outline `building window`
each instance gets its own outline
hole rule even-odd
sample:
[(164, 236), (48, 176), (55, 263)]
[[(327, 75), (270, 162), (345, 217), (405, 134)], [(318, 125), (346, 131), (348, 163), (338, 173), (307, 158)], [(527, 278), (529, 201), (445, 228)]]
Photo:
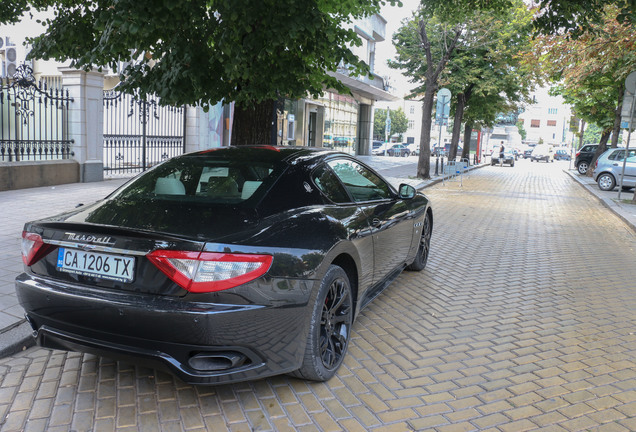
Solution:
[(548, 114), (557, 114), (558, 109), (556, 108), (549, 108), (548, 110)]
[(533, 128), (539, 128), (540, 126), (540, 120), (536, 119), (532, 119), (534, 120), (531, 120), (531, 124), (530, 127)]
[(318, 100), (323, 104), (325, 108), (323, 145), (332, 147), (338, 150), (351, 154), (355, 154), (356, 150), (357, 124), (359, 113), (359, 104), (353, 97), (331, 92), (327, 92)]
[(414, 114), (415, 112), (415, 108), (412, 104), (410, 107), (410, 114)]
[(415, 126), (415, 121), (413, 120), (409, 120), (408, 123), (408, 128), (409, 130), (413, 130)]
[(556, 126), (557, 124), (556, 120), (547, 120), (547, 126)]

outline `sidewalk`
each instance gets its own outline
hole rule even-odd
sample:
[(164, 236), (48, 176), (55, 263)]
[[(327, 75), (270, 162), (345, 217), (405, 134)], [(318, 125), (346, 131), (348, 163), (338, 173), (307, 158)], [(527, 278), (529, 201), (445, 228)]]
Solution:
[[(0, 358), (22, 349), (33, 343), (30, 335), (31, 329), (24, 319), (22, 308), (19, 306), (14, 287), (14, 279), (23, 269), (21, 254), (21, 233), (25, 222), (72, 210), (80, 203), (86, 204), (101, 199), (126, 182), (129, 178), (116, 178), (93, 183), (80, 183), (0, 192), (0, 206), (3, 210), (2, 219), (3, 223), (0, 229)], [(431, 159), (431, 179), (425, 180), (416, 178), (418, 158), (414, 157), (400, 158), (394, 157), (360, 156), (359, 159), (375, 169), (397, 188), (403, 182), (420, 189), (442, 181), (442, 176), (434, 176), (435, 168), (435, 158)], [(478, 168), (471, 165), (470, 169)]]
[(621, 194), (621, 201), (618, 200), (618, 187), (613, 191), (602, 191), (591, 177), (579, 175), (575, 168), (563, 171), (568, 174), (577, 182), (591, 194), (595, 196), (604, 206), (608, 208), (625, 222), (636, 232), (636, 204), (631, 203), (634, 195), (634, 190), (624, 191)]

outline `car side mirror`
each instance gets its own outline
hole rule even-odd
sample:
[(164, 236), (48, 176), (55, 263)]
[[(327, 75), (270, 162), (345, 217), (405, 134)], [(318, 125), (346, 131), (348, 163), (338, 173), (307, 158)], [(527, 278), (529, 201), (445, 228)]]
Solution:
[(414, 198), (416, 194), (416, 190), (413, 186), (406, 184), (401, 184), (399, 187), (399, 197), (402, 199), (410, 199)]

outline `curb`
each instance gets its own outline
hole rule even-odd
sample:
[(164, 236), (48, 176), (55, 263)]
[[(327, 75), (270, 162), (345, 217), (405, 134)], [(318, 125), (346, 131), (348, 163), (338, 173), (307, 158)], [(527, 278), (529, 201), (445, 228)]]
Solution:
[(596, 184), (591, 184), (580, 179), (578, 174), (573, 173), (568, 170), (562, 170), (567, 174), (592, 195), (598, 199), (598, 201), (611, 211), (628, 225), (632, 230), (636, 232), (636, 214), (630, 215), (626, 209), (614, 200), (609, 198), (606, 198), (597, 193), (595, 188)]
[(14, 354), (20, 351), (23, 351), (30, 347), (35, 345), (35, 340), (32, 336), (32, 331), (31, 327), (27, 321), (24, 319), (16, 324), (1, 331), (0, 334), (0, 358), (6, 357)]
[[(427, 181), (423, 181), (421, 185), (416, 188), (417, 190), (421, 190), (434, 185), (440, 183), (445, 180), (452, 178), (451, 176), (447, 176), (438, 176), (437, 178)], [(490, 165), (485, 163), (481, 163), (477, 165), (472, 165), (467, 167), (466, 171), (470, 171), (488, 166)]]

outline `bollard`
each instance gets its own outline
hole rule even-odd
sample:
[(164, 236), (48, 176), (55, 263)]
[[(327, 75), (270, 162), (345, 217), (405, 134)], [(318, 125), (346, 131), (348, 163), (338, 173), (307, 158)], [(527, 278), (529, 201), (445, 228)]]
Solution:
[(439, 169), (439, 156), (436, 157), (435, 170), (435, 176), (438, 176), (439, 174), (438, 167)]

